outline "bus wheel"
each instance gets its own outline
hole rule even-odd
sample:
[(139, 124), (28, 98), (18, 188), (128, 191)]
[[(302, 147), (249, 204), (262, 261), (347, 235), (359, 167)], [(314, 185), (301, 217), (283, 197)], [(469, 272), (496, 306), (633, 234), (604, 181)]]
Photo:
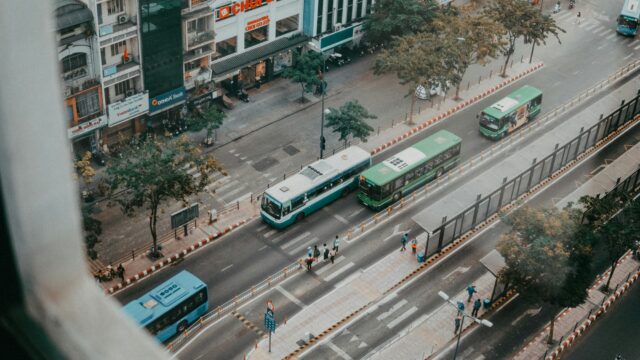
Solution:
[(400, 192), (393, 194), (393, 202), (395, 202), (399, 201), (401, 197), (401, 193)]
[(180, 322), (177, 329), (179, 333), (180, 333), (184, 332), (187, 328), (188, 327), (188, 323), (187, 320), (182, 320), (184, 321)]
[(443, 172), (443, 168), (439, 168), (437, 171), (436, 176), (436, 178), (440, 178), (442, 176)]
[(302, 221), (304, 219), (305, 215), (305, 213), (303, 212), (301, 212), (296, 215), (296, 222)]

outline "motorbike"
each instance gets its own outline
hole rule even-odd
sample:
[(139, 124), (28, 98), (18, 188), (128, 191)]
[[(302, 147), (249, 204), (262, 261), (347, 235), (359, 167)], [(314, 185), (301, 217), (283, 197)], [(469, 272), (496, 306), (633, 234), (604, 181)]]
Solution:
[(553, 13), (555, 14), (559, 12), (560, 12), (560, 4), (558, 1), (554, 7)]
[(568, 9), (569, 7), (569, 9), (573, 9), (575, 6), (575, 0), (570, 0), (569, 3)]
[(236, 93), (237, 98), (242, 101), (246, 103), (250, 102), (248, 94), (244, 89), (238, 89)]

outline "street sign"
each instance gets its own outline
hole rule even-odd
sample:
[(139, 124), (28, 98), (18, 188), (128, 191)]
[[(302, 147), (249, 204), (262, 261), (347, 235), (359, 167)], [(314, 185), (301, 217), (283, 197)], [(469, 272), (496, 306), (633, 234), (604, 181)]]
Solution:
[(176, 229), (183, 225), (187, 224), (190, 221), (199, 216), (199, 207), (197, 203), (195, 203), (188, 207), (182, 209), (178, 211), (171, 214), (171, 225), (172, 229)]
[(272, 301), (268, 299), (267, 303), (267, 307), (266, 311), (264, 315), (264, 325), (265, 329), (269, 332), (269, 352), (271, 352), (271, 334), (275, 331), (278, 324), (275, 320), (275, 307)]

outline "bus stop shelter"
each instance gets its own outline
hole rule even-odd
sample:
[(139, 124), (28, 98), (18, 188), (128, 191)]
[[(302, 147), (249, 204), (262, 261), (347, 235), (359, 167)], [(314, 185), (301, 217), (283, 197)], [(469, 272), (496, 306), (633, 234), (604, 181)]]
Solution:
[(493, 249), (493, 250), (483, 257), (480, 262), (495, 278), (494, 286), (491, 295), (490, 299), (492, 303), (496, 299), (502, 296), (506, 292), (508, 284), (501, 282), (499, 275), (501, 270), (506, 266), (505, 261), (501, 254), (497, 250)]

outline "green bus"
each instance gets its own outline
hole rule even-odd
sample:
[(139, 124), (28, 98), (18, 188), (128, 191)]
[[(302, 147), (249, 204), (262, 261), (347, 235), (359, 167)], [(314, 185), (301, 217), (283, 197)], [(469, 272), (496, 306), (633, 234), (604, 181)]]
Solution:
[(531, 120), (541, 112), (542, 92), (536, 88), (531, 86), (525, 85), (499, 101), (484, 109), (480, 116), (479, 125), (480, 133), (492, 139), (499, 139), (504, 137), (522, 126)]
[(461, 147), (461, 138), (446, 130), (441, 130), (436, 133), (363, 172), (359, 179), (359, 190), (357, 196), (360, 202), (372, 209), (377, 211), (395, 202), (415, 189), (440, 176), (446, 171), (455, 166), (459, 160)]

